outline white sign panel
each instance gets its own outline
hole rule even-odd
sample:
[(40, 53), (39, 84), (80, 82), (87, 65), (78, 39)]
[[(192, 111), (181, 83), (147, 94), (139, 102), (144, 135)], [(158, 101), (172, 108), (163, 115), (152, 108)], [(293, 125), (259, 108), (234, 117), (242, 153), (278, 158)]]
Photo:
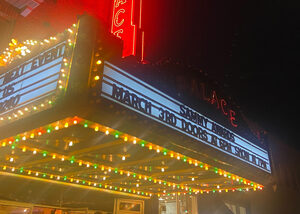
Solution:
[(51, 95), (55, 93), (57, 86), (57, 84), (65, 50), (65, 41), (52, 47), (47, 50), (42, 52), (38, 55), (26, 61), (20, 65), (0, 75), (0, 117), (26, 105)]
[(106, 62), (104, 67), (104, 71), (101, 96), (126, 107), (154, 120), (155, 120), (192, 138), (198, 141), (225, 153), (246, 162), (251, 165), (270, 173), (271, 172), (269, 156), (266, 150), (252, 143), (219, 124), (199, 113), (193, 109), (174, 99), (165, 94), (146, 83), (120, 69), (110, 63)]

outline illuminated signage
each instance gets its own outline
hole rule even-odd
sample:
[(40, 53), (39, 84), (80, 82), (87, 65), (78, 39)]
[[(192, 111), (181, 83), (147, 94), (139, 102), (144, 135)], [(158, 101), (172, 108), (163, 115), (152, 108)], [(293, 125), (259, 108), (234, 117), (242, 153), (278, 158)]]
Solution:
[(202, 99), (206, 101), (212, 105), (215, 105), (223, 114), (225, 116), (229, 119), (230, 123), (233, 127), (237, 127), (238, 125), (236, 119), (236, 112), (230, 108), (228, 106), (227, 102), (224, 98), (220, 98), (215, 90), (213, 90), (209, 93), (206, 92), (206, 89), (204, 84), (201, 84), (202, 92)]
[(111, 28), (111, 33), (123, 40), (124, 44), (123, 45), (123, 57), (129, 56), (131, 55), (135, 55), (136, 51), (136, 27), (133, 23), (134, 5), (134, 0), (114, 0), (113, 3), (112, 21)]
[(271, 172), (270, 163), (268, 152), (219, 124), (199, 113), (193, 109), (174, 99), (154, 88), (148, 84), (127, 73), (111, 64), (106, 62), (104, 67), (104, 71), (101, 96), (137, 112), (160, 123), (178, 131), (198, 141), (243, 161), (251, 165), (270, 173)]
[[(19, 109), (26, 107), (24, 111), (28, 110), (27, 106), (29, 106), (37, 101), (43, 100), (51, 97), (56, 94), (57, 91), (61, 68), (66, 46), (66, 42), (62, 42), (42, 52), (12, 69), (0, 75), (0, 119), (3, 120), (4, 116), (11, 115), (19, 116), (16, 114), (11, 114)], [(21, 109), (18, 113), (22, 112)]]

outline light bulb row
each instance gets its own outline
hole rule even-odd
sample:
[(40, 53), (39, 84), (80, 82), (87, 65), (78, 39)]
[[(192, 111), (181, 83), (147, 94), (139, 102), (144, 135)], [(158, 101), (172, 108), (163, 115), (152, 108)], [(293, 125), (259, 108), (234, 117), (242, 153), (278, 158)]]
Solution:
[[(197, 160), (167, 149), (149, 142), (147, 142), (143, 140), (136, 137), (130, 136), (127, 134), (125, 134), (110, 128), (102, 126), (93, 122), (85, 121), (84, 126), (92, 128), (96, 131), (101, 131), (105, 133), (107, 135), (112, 135), (116, 138), (118, 138), (123, 139), (125, 143), (126, 142), (131, 143), (135, 145), (139, 145), (144, 148), (147, 148), (152, 151), (159, 154), (163, 154), (164, 156), (168, 156), (171, 158), (178, 159), (176, 160), (182, 161), (190, 165), (194, 165), (195, 167), (199, 167), (207, 171), (209, 171), (213, 172), (218, 175), (229, 179), (237, 182), (246, 184), (250, 186), (257, 186), (262, 187), (262, 185), (253, 182), (242, 177), (210, 165)], [(167, 169), (163, 168), (162, 168), (163, 173)]]
[(0, 166), (0, 169), (3, 171), (14, 173), (22, 174), (27, 176), (36, 177), (38, 177), (46, 180), (53, 180), (75, 184), (81, 186), (86, 186), (93, 187), (99, 189), (104, 189), (118, 192), (122, 192), (130, 194), (145, 196), (151, 197), (154, 193), (147, 191), (143, 191), (133, 188), (126, 188), (113, 185), (109, 185), (109, 184), (80, 179), (81, 178), (70, 177), (59, 175), (31, 170), (24, 169), (23, 167), (20, 168), (16, 167), (8, 166), (4, 165), (6, 166)]

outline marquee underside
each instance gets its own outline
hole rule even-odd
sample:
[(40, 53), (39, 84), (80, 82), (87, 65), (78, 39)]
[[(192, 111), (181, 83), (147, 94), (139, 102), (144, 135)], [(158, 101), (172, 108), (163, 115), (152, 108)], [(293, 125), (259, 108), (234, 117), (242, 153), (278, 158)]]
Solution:
[(262, 185), (208, 164), (155, 144), (94, 122), (74, 116), (31, 130), (0, 140), (1, 145), (0, 150), (0, 175), (15, 176), (23, 178), (36, 180), (105, 192), (115, 194), (146, 198), (156, 195), (160, 197), (172, 195), (225, 193), (236, 191), (254, 191), (262, 189)]

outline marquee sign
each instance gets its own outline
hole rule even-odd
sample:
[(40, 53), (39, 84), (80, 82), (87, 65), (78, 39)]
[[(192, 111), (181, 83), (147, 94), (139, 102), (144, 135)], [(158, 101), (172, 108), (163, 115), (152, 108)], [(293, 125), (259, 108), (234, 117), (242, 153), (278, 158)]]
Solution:
[(134, 0), (114, 0), (113, 3), (112, 21), (111, 28), (111, 33), (123, 40), (124, 44), (123, 45), (123, 57), (129, 56), (131, 55), (135, 55), (136, 51), (136, 25), (133, 24), (134, 4)]
[(12, 69), (0, 75), (0, 120), (4, 120), (4, 118), (10, 119), (13, 117), (17, 117), (21, 115), (26, 111), (30, 111), (29, 106), (42, 100), (48, 99), (48, 100), (60, 90), (60, 86), (61, 68), (63, 63), (66, 46), (66, 42), (64, 41), (53, 46), (35, 56)]
[(271, 172), (270, 163), (268, 152), (219, 124), (208, 118), (200, 113), (180, 102), (172, 98), (142, 81), (120, 69), (111, 64), (106, 61), (104, 68), (101, 96), (126, 107), (158, 122), (184, 134), (198, 141), (245, 162), (269, 173)]

